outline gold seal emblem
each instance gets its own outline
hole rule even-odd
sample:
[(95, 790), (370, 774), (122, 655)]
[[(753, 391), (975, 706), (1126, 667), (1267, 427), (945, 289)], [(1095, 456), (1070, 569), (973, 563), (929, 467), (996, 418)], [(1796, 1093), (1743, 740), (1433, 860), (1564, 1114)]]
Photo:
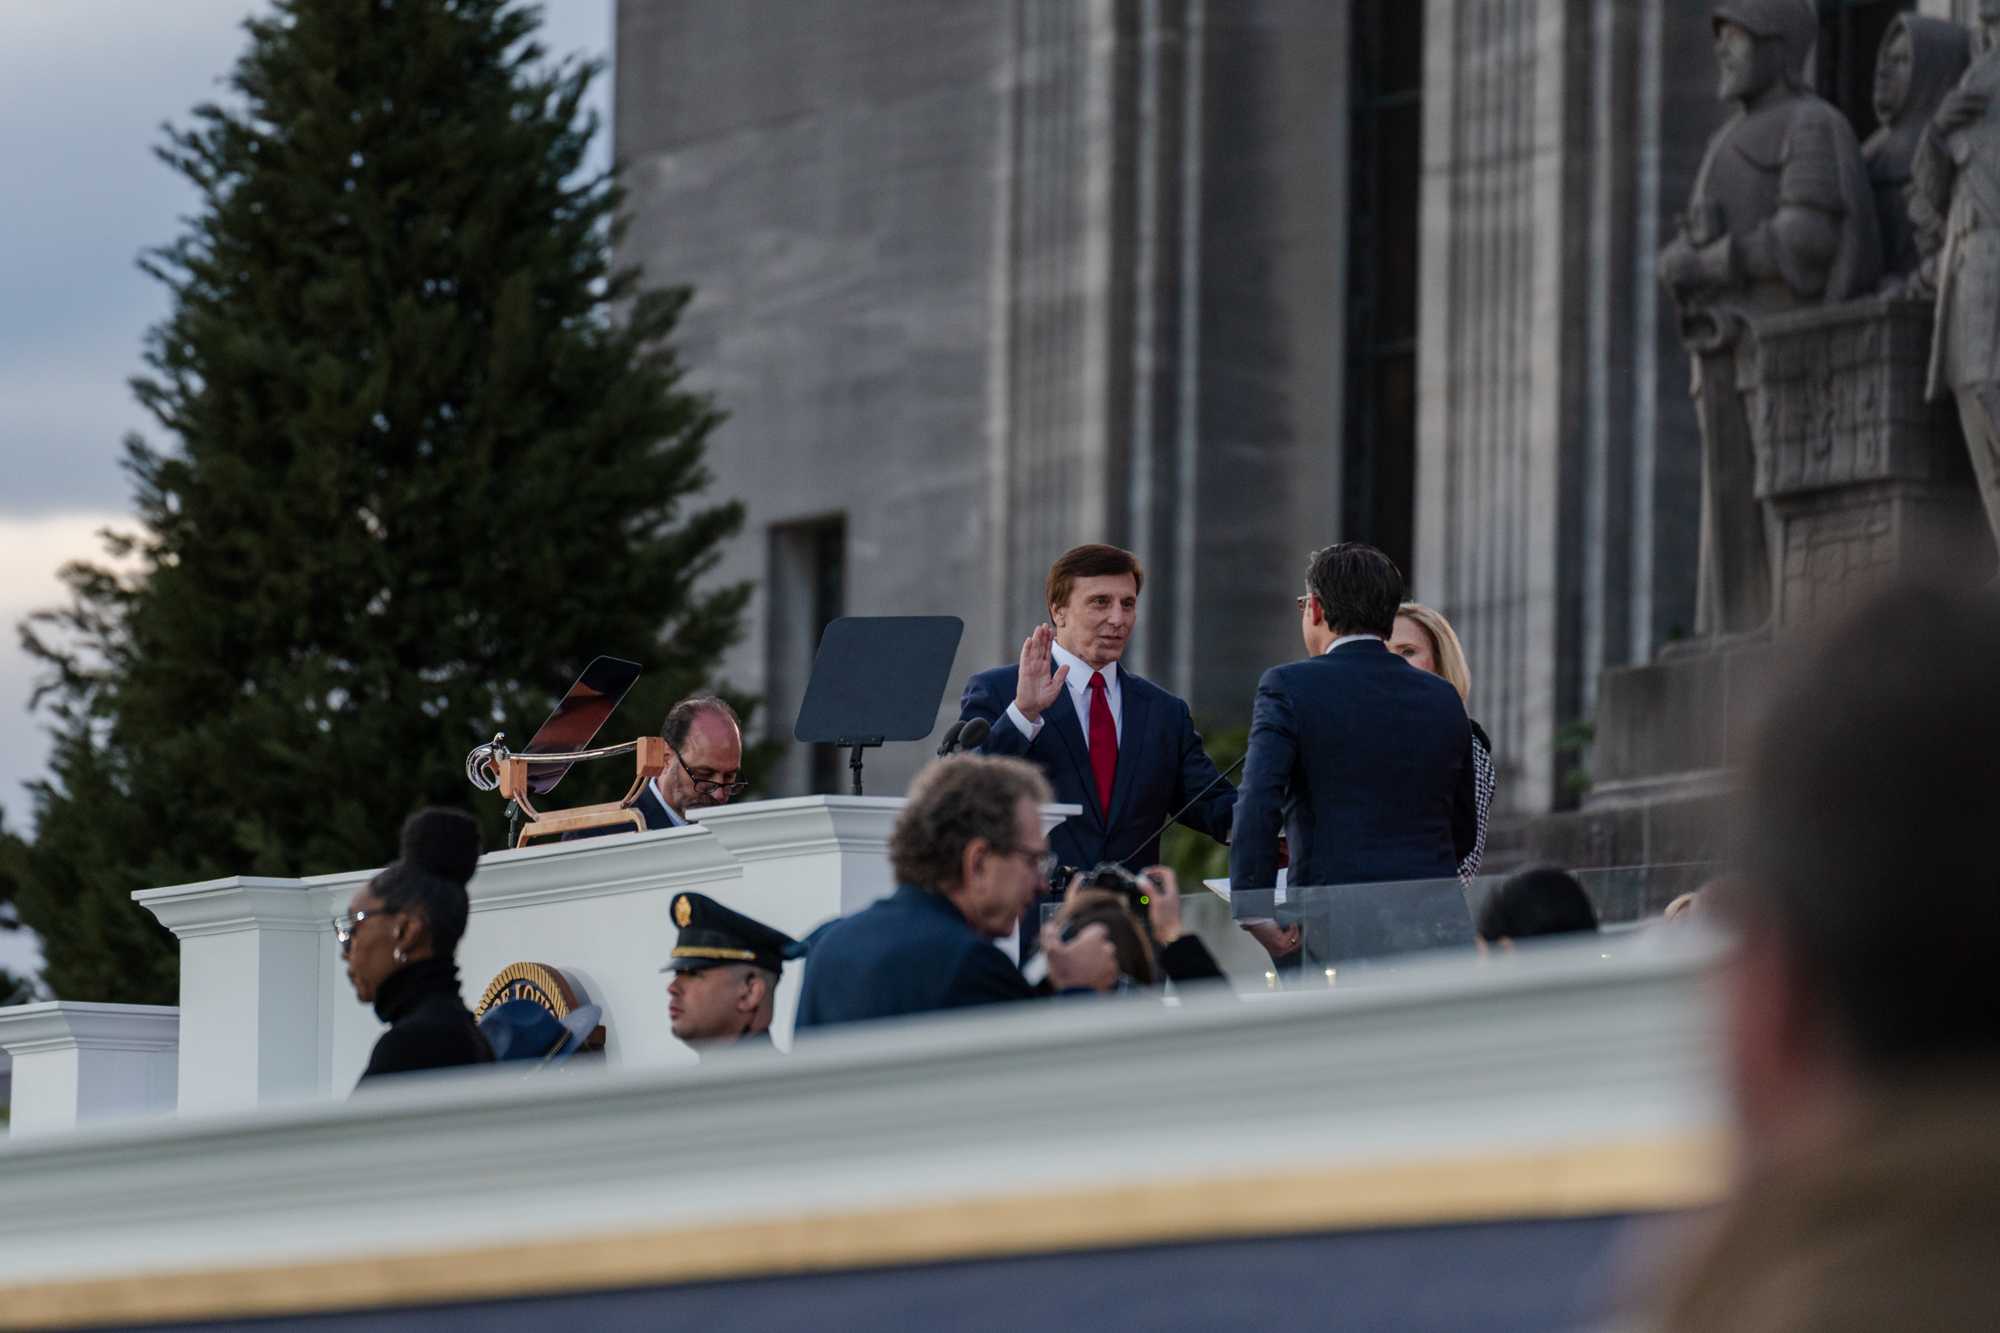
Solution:
[(691, 905), (686, 895), (677, 896), (674, 908), (674, 918), (678, 927), (685, 929), (689, 924), (692, 916)]
[(559, 1019), (565, 1017), (577, 1004), (576, 994), (565, 976), (557, 968), (537, 962), (517, 962), (505, 968), (489, 983), (475, 1012), (475, 1017), (481, 1017), (496, 1004), (526, 998)]

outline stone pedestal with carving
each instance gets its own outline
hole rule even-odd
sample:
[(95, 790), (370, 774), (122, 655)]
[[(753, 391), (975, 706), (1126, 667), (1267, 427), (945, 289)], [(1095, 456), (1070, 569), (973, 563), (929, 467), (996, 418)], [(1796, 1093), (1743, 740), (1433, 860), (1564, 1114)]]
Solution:
[(1759, 320), (1740, 381), (1755, 446), (1756, 493), (1765, 510), (1773, 564), (1772, 635), (1669, 649), (1651, 664), (1607, 671), (1600, 677), (1590, 791), (1580, 810), (1539, 819), (1526, 832), (1531, 857), (1578, 867), (1713, 861), (1726, 855), (1731, 774), (1742, 763), (1766, 682), (1785, 652), (1785, 636), (1825, 624), (1898, 573), (1939, 569), (1966, 580), (1989, 576), (1995, 560), (1952, 405), (1924, 401), (1933, 315), (1928, 302), (1877, 298)]
[(1990, 569), (1993, 558), (1955, 409), (1947, 402), (1924, 401), (1933, 319), (1929, 301), (1874, 299), (1769, 318), (1756, 324), (1757, 348), (1743, 389), (1756, 445), (1756, 494), (1766, 507), (1773, 540), (1773, 621), (1778, 633), (1832, 620), (1898, 573), (1933, 569), (1966, 573)]

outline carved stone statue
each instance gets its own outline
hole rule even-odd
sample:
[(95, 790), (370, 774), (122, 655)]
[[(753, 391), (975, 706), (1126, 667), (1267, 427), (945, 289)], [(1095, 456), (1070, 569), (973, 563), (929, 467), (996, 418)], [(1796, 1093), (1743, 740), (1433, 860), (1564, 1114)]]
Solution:
[(1933, 400), (1950, 391), (1956, 398), (1971, 459), (1990, 526), (2000, 539), (2000, 95), (2000, 0), (1980, 0), (1975, 39), (1979, 57), (1941, 106), (1919, 144), (1914, 165), (1912, 217), (1921, 224), (1928, 216), (1944, 218), (1944, 238), (1936, 266), (1937, 310), (1928, 391)]
[(1753, 438), (1739, 389), (1739, 359), (1747, 355), (1749, 319), (1854, 297), (1873, 291), (1881, 273), (1881, 249), (1873, 196), (1854, 134), (1842, 114), (1806, 89), (1802, 69), (1819, 32), (1810, 0), (1719, 0), (1711, 6), (1722, 100), (1737, 103), (1738, 111), (1710, 140), (1679, 235), (1660, 255), (1659, 272), (1679, 308), (1682, 336), (1693, 363), (1693, 387), (1703, 444), (1703, 495), (1696, 630), (1706, 636), (1755, 632), (1769, 620), (1772, 588), (1771, 541), (1754, 490)]
[(1907, 14), (1896, 17), (1887, 28), (1877, 61), (1873, 105), (1881, 127), (1863, 144), (1862, 153), (1874, 193), (1882, 242), (1885, 292), (1930, 291), (1918, 273), (1925, 260), (1934, 256), (1942, 235), (1921, 233), (1911, 218), (1911, 184), (1918, 143), (1940, 104), (1963, 76), (1971, 60), (1970, 36), (1963, 27), (1945, 20)]

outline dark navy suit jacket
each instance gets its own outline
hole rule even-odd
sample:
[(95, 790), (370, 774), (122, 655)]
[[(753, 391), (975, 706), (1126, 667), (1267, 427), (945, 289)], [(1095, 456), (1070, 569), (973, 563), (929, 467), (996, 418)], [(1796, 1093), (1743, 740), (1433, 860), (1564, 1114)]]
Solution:
[(905, 884), (888, 897), (819, 929), (808, 941), (807, 963), (794, 1026), (801, 1029), (861, 1020), (885, 1018), (1035, 997), (1017, 967), (940, 895)]
[[(1220, 776), (1193, 725), (1186, 702), (1129, 671), (1120, 670), (1122, 726), (1109, 818), (1102, 812), (1082, 726), (1066, 685), (1044, 715), (1044, 723), (1032, 745), (1005, 713), (1017, 694), (1018, 665), (978, 673), (967, 682), (961, 703), (961, 719), (984, 718), (992, 728), (977, 752), (1024, 758), (1037, 765), (1051, 784), (1056, 802), (1081, 804), (1085, 811), (1059, 824), (1050, 835), (1051, 847), (1062, 864), (1085, 870), (1105, 861), (1121, 861), (1134, 870), (1158, 863), (1161, 824)], [(1180, 821), (1222, 843), (1229, 840), (1236, 789), (1222, 779)]]
[(1260, 679), (1231, 851), (1231, 878), (1234, 889), (1270, 888), (1275, 880), (1280, 826), (1289, 838), (1289, 884), (1309, 886), (1452, 877), (1477, 836), (1477, 811), (1470, 725), (1456, 690), (1447, 681), (1406, 663), (1375, 639), (1343, 645), (1330, 653), (1270, 669)]

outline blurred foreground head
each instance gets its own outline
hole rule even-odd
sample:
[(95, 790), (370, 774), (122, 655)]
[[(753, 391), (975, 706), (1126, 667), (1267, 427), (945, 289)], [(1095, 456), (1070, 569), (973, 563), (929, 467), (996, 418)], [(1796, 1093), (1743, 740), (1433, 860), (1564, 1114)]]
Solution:
[(1719, 891), (1714, 906), (1742, 933), (1742, 948), (1729, 977), (1731, 1071), (1753, 1153), (1825, 1110), (1875, 1088), (2000, 1068), (2000, 989), (1991, 976), (2000, 941), (2000, 600), (1993, 591), (1902, 587), (1879, 598), (1796, 661), (1791, 675), (1774, 690), (1750, 759), (1738, 833), (1740, 874)]

